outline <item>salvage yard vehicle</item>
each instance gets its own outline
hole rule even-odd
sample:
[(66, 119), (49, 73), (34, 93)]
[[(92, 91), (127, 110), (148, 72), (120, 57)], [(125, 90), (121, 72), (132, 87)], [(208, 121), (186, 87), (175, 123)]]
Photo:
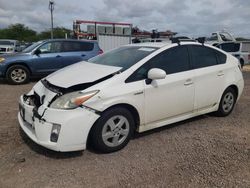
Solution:
[(240, 42), (226, 42), (220, 43), (217, 45), (215, 46), (231, 54), (237, 58), (238, 58), (242, 67), (247, 64), (250, 64), (250, 42), (248, 41), (243, 42), (244, 41)]
[(96, 41), (79, 40), (59, 39), (54, 39), (52, 40), (46, 40), (35, 43), (25, 49), (20, 53), (5, 55), (0, 55), (0, 77), (6, 78), (9, 83), (14, 84), (23, 84), (29, 82), (30, 77), (37, 77), (41, 78), (55, 71), (67, 66), (78, 62), (83, 60), (87, 60), (103, 52)]
[(63, 152), (67, 151), (84, 150), (89, 143), (96, 151), (107, 153), (119, 150), (126, 146), (135, 131), (141, 132), (160, 127), (207, 113), (214, 112), (219, 116), (226, 116), (230, 114), (242, 93), (244, 83), (240, 66), (237, 59), (231, 55), (215, 47), (197, 42), (180, 42), (174, 43), (143, 43), (124, 46), (95, 57), (86, 62), (78, 63), (60, 70), (39, 81), (30, 92), (20, 97), (18, 119), (22, 130), (36, 143), (52, 150)]
[(231, 33), (228, 32), (223, 30), (224, 31), (219, 31), (212, 33), (211, 37), (206, 38), (206, 43), (211, 45), (215, 46), (220, 43), (225, 42), (236, 42), (236, 40)]
[(0, 54), (10, 54), (15, 52), (20, 51), (20, 45), (19, 41), (15, 40), (4, 39), (0, 39)]

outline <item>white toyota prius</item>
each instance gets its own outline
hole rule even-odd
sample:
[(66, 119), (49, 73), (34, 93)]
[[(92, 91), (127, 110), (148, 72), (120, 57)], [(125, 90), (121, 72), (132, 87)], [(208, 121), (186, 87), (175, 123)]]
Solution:
[(86, 62), (81, 62), (60, 70), (39, 81), (30, 92), (20, 97), (18, 118), (21, 128), (32, 140), (38, 144), (55, 151), (73, 151), (86, 149), (87, 145), (91, 144), (94, 149), (101, 152), (112, 152), (123, 148), (129, 141), (135, 131), (142, 132), (203, 114), (214, 112), (220, 116), (226, 116), (231, 113), (243, 90), (244, 83), (240, 67), (237, 59), (224, 51), (208, 45), (188, 41), (173, 43), (147, 43), (124, 46), (93, 58)]

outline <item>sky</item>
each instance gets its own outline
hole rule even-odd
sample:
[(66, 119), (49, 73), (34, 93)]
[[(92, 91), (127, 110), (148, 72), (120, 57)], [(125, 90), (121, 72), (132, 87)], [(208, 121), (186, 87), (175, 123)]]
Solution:
[[(179, 33), (179, 35), (185, 35), (191, 37), (208, 36), (213, 32), (225, 29), (229, 31), (236, 37), (246, 37), (250, 38), (250, 0), (87, 0), (54, 0), (55, 4), (54, 13), (54, 23), (55, 27), (64, 27), (72, 29), (73, 20), (90, 20), (101, 21), (122, 22), (131, 23), (143, 30), (148, 30), (157, 29), (161, 31), (171, 30)], [(49, 0), (0, 0), (0, 28), (4, 28), (11, 24), (20, 23), (24, 24), (34, 30), (38, 31), (48, 30), (50, 27), (50, 12), (48, 8)]]

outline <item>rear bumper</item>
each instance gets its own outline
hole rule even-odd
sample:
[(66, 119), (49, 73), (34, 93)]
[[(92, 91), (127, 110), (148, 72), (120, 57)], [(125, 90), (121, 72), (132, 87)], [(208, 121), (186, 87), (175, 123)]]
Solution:
[[(21, 116), (20, 110), (18, 114), (18, 119), (20, 126), (27, 136), (31, 139), (36, 143), (49, 149), (56, 151), (63, 151), (61, 152), (82, 150), (86, 149), (87, 140), (89, 132), (91, 128), (99, 116), (93, 112), (87, 109), (79, 108), (72, 110), (62, 110), (47, 108), (43, 115), (42, 119), (40, 120), (34, 116), (33, 109), (34, 107), (26, 104), (23, 100), (23, 98), (21, 95), (20, 102), (20, 109), (24, 109), (24, 115)], [(52, 128), (55, 124), (60, 126), (60, 130), (57, 142), (51, 141), (51, 136)]]

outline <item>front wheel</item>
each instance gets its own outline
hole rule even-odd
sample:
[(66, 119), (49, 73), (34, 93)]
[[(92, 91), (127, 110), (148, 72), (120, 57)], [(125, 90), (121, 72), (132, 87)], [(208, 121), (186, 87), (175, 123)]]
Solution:
[(235, 105), (236, 99), (237, 98), (235, 90), (231, 88), (227, 88), (224, 92), (223, 94), (220, 102), (218, 112), (217, 110), (216, 115), (223, 117), (229, 115), (232, 111)]
[(7, 81), (11, 84), (15, 84), (15, 85), (27, 83), (29, 80), (29, 75), (30, 77), (29, 71), (25, 66), (19, 65), (14, 65), (10, 67), (7, 71), (6, 75)]
[(102, 114), (102, 115), (97, 121), (92, 129), (90, 133), (90, 140), (91, 144), (95, 150), (105, 153), (108, 153), (116, 151), (121, 149), (126, 146), (130, 139), (131, 139), (132, 135), (134, 132), (134, 127), (135, 125), (133, 117), (130, 112), (126, 109), (124, 108), (116, 107), (108, 110)]

